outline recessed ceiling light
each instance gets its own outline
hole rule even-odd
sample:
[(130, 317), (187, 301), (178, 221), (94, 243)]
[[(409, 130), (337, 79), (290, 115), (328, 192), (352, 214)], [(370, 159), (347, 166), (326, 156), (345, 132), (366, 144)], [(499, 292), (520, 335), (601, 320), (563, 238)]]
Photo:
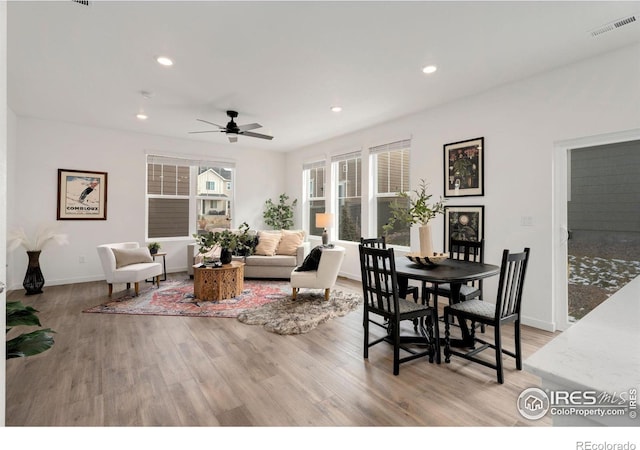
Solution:
[(431, 74), (437, 71), (437, 67), (433, 65), (429, 65), (425, 67), (421, 70), (426, 74)]
[(169, 58), (164, 56), (160, 56), (156, 58), (156, 61), (160, 64), (164, 66), (171, 66), (173, 65), (173, 61)]
[(137, 115), (136, 113), (136, 118), (138, 118), (140, 120), (144, 120), (148, 119), (148, 116), (146, 114), (142, 113), (138, 113)]
[(342, 107), (338, 106), (332, 106), (331, 109), (332, 112), (340, 112), (342, 111)]

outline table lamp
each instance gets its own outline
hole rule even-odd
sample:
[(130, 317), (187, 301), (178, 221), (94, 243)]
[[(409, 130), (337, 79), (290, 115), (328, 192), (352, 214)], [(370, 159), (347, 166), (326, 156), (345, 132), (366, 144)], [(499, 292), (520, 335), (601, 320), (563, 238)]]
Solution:
[(316, 213), (315, 222), (317, 228), (323, 228), (322, 239), (322, 246), (328, 246), (328, 240), (327, 227), (331, 226), (335, 214), (329, 213)]

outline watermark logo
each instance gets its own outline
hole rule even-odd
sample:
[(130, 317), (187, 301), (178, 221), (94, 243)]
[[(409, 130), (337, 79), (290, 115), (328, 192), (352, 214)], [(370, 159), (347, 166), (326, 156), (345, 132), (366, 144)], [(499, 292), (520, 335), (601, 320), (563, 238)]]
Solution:
[(550, 406), (550, 400), (546, 392), (538, 388), (528, 388), (521, 393), (517, 400), (517, 406), (518, 410), (523, 417), (530, 420), (537, 420), (545, 416), (549, 410)]
[(610, 393), (587, 390), (566, 391), (562, 390), (543, 390), (535, 387), (526, 389), (520, 394), (517, 400), (517, 409), (524, 418), (531, 420), (537, 420), (549, 413), (553, 416), (568, 416), (572, 415), (583, 416), (596, 416), (600, 417), (611, 416), (627, 416), (631, 419), (637, 419), (637, 389), (633, 388), (627, 391)]

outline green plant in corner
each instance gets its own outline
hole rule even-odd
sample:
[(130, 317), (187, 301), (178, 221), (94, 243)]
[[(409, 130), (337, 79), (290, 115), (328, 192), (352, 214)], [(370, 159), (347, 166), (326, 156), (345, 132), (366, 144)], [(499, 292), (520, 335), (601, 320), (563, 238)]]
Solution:
[[(46, 329), (40, 329), (27, 333), (23, 333), (11, 339), (6, 341), (6, 359), (36, 355), (47, 350), (53, 346), (54, 340), (50, 333), (56, 333), (47, 327)], [(42, 326), (36, 314), (37, 310), (18, 301), (18, 302), (6, 302), (6, 334), (8, 334), (13, 327), (22, 325), (25, 326)]]
[(440, 200), (432, 204), (428, 203), (433, 195), (427, 193), (428, 184), (421, 178), (419, 188), (411, 192), (400, 192), (399, 197), (404, 200), (402, 205), (398, 202), (393, 202), (390, 206), (391, 212), (391, 216), (387, 224), (383, 225), (383, 230), (387, 233), (393, 230), (395, 222), (399, 222), (404, 223), (410, 226), (416, 224), (421, 225), (425, 225), (439, 214), (444, 214), (444, 203), (447, 201), (440, 196)]
[(293, 227), (294, 223), (294, 210), (297, 203), (297, 199), (294, 199), (291, 203), (287, 203), (290, 197), (283, 193), (279, 197), (279, 201), (276, 205), (270, 198), (265, 203), (265, 210), (263, 214), (264, 221), (266, 225), (271, 227), (276, 230), (283, 229), (287, 230)]

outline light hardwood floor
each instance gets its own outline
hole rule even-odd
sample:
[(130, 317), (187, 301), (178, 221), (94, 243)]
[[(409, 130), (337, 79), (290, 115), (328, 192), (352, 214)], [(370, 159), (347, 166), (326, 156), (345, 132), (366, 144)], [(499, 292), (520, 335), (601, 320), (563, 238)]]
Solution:
[[(516, 371), (513, 359), (505, 358), (505, 385), (497, 384), (492, 370), (457, 359), (450, 364), (433, 365), (423, 358), (401, 365), (399, 377), (392, 374), (392, 347), (383, 343), (370, 349), (368, 360), (363, 359), (362, 309), (332, 320), (305, 335), (281, 336), (265, 331), (262, 327), (246, 325), (234, 319), (88, 314), (82, 310), (106, 301), (107, 285), (103, 282), (44, 287), (44, 294), (27, 298), (22, 291), (8, 292), (7, 300), (19, 300), (38, 309), (42, 325), (56, 330), (54, 348), (34, 357), (9, 359), (6, 365), (6, 426), (550, 426), (549, 418), (534, 422), (522, 418), (516, 410), (516, 398), (526, 387), (539, 386), (539, 379), (524, 371)], [(555, 334), (523, 327), (523, 349), (525, 358), (550, 340)], [(340, 278), (337, 287), (360, 292), (360, 283)], [(512, 327), (506, 327), (505, 342), (512, 343)], [(169, 274), (170, 278), (185, 278), (186, 273)]]

